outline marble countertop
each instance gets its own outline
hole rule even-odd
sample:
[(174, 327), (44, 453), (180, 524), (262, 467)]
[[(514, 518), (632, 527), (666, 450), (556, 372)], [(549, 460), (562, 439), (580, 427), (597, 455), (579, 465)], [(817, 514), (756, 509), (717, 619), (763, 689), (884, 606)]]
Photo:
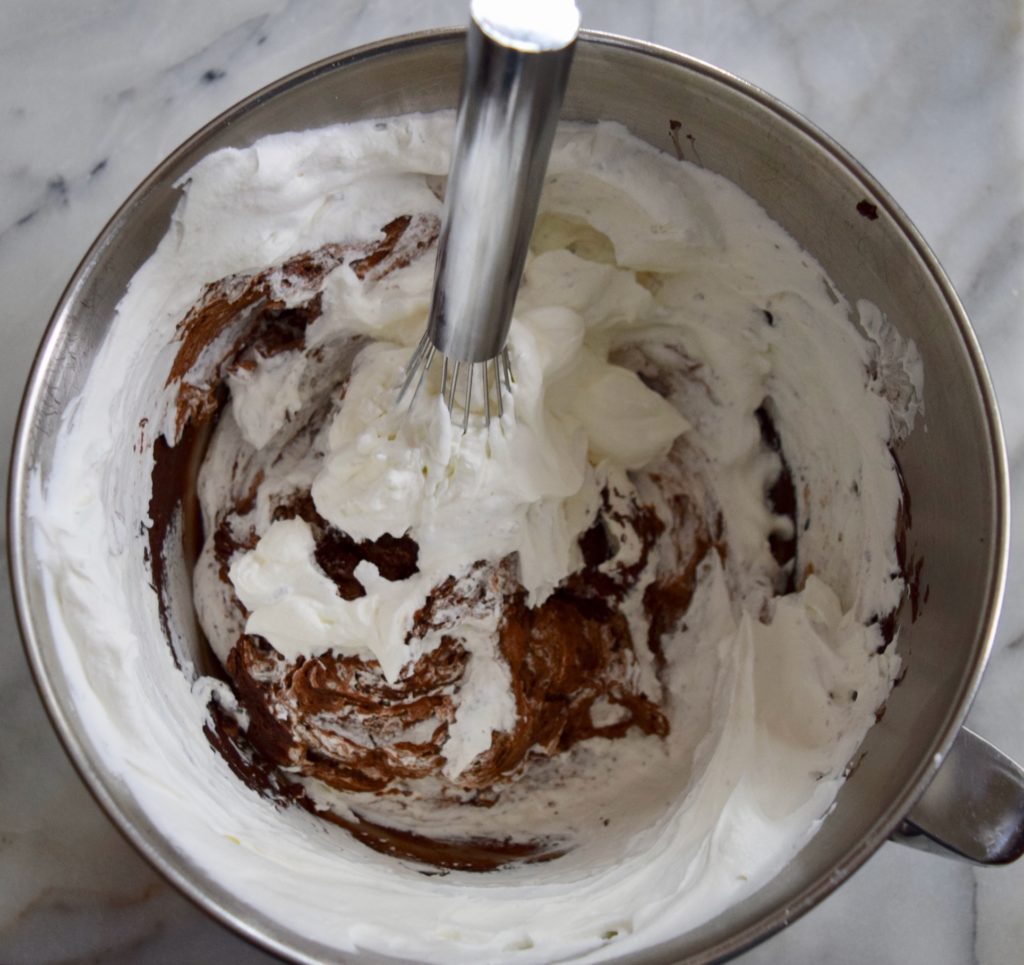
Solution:
[[(663, 0), (580, 0), (586, 26), (652, 40), (708, 60), (760, 85), (800, 111), (849, 148), (899, 201), (931, 244), (966, 304), (986, 354), (1003, 411), (1015, 504), (1024, 505), (1024, 326), (1020, 285), (1024, 276), (1024, 23), (1022, 0), (900, 0), (720, 0), (711, 4)], [(0, 9), (0, 334), (0, 439), (5, 459), (30, 361), (63, 285), (106, 219), (150, 169), (199, 126), (256, 88), (321, 57), (388, 35), (465, 22), (467, 0), (53, 0), (3, 0)], [(5, 578), (0, 595), (0, 959), (3, 963), (272, 961), (193, 907), (150, 869), (120, 837), (81, 784), (49, 726), (22, 655)], [(1024, 860), (1007, 869), (981, 869), (889, 844), (832, 897), (785, 931), (740, 959), (746, 965), (801, 962), (950, 965), (1020, 963), (1024, 940)], [(1009, 589), (994, 656), (968, 723), (1018, 760), (1024, 760), (1024, 594), (1024, 518), (1013, 523)]]

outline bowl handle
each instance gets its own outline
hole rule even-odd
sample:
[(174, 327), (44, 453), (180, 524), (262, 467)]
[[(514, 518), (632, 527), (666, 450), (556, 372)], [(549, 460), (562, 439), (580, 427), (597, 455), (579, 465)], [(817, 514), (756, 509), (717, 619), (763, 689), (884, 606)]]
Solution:
[(1024, 855), (1024, 769), (968, 728), (962, 728), (932, 782), (892, 836), (892, 840), (924, 850), (986, 865), (1007, 864)]

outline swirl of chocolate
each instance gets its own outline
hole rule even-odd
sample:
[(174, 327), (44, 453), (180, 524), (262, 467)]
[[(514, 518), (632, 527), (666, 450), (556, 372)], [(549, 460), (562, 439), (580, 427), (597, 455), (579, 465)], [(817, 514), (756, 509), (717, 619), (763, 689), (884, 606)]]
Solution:
[[(592, 738), (618, 739), (633, 731), (658, 739), (668, 734), (668, 720), (653, 694), (640, 688), (637, 646), (648, 648), (658, 664), (662, 636), (678, 628), (692, 597), (697, 566), (708, 552), (727, 552), (685, 494), (651, 476), (670, 518), (637, 500), (622, 508), (606, 491), (597, 517), (578, 542), (583, 565), (538, 606), (529, 607), (515, 557), (477, 562), (466, 573), (435, 586), (405, 638), (417, 651), (393, 684), (384, 679), (376, 660), (330, 653), (289, 661), (259, 636), (240, 633), (223, 664), (244, 717), (211, 703), (210, 741), (243, 779), (262, 793), (315, 810), (295, 775), (316, 779), (341, 793), (380, 795), (398, 801), (413, 795), (432, 798), (440, 806), (489, 807), (535, 763), (549, 760)], [(422, 254), (437, 236), (436, 218), (398, 218), (383, 229), (383, 240), (371, 245), (335, 244), (293, 258), (280, 266), (210, 284), (177, 329), (181, 342), (167, 382), (177, 393), (176, 438), (158, 444), (151, 505), (150, 558), (163, 612), (165, 600), (163, 561), (179, 504), (186, 524), (180, 537), (187, 557), (193, 561), (203, 541), (193, 487), (181, 485), (182, 472), (200, 458), (207, 431), (226, 400), (224, 378), (279, 353), (305, 351), (305, 329), (322, 314), (321, 288), (328, 273), (345, 261), (361, 279), (378, 280)], [(458, 614), (495, 617), (497, 656), (507, 664), (515, 706), (515, 726), (492, 734), (491, 744), (454, 777), (445, 773), (446, 749), (471, 655), (457, 638)], [(313, 533), (316, 562), (344, 600), (355, 600), (367, 592), (354, 572), (366, 560), (387, 580), (402, 581), (418, 572), (418, 546), (407, 534), (360, 541), (332, 526), (317, 512), (308, 489), (273, 496), (272, 520), (302, 518)], [(487, 870), (514, 861), (547, 860), (564, 852), (563, 841), (529, 838), (434, 838), (381, 825), (353, 810), (354, 818), (317, 810), (378, 850), (449, 868)], [(257, 545), (251, 514), (263, 481), (262, 468), (237, 465), (230, 504), (218, 508), (212, 532), (213, 554), (225, 604), (241, 628), (247, 615), (227, 576), (233, 558)], [(622, 604), (647, 572), (642, 601), (649, 639), (635, 642)], [(309, 444), (329, 414), (329, 406), (307, 414), (288, 445)], [(639, 550), (627, 565), (617, 561), (614, 533), (627, 534)], [(671, 567), (650, 580), (651, 553), (671, 544)], [(642, 354), (622, 360), (649, 382), (662, 376)], [(217, 357), (207, 350), (215, 340), (226, 349)], [(334, 389), (334, 400), (344, 398), (344, 383)]]
[[(494, 564), (481, 561), (462, 579), (451, 578), (435, 588), (417, 616), (407, 639), (422, 638), (439, 626), (438, 614), (499, 609), (499, 650), (509, 667), (517, 711), (514, 729), (495, 733), (491, 746), (454, 780), (444, 777), (444, 746), (457, 709), (459, 687), (470, 655), (450, 636), (442, 636), (440, 645), (407, 666), (395, 684), (386, 683), (375, 660), (328, 654), (288, 663), (261, 637), (243, 635), (228, 656), (227, 667), (240, 701), (252, 718), (248, 738), (268, 758), (343, 791), (408, 790), (408, 782), (429, 776), (454, 792), (474, 790), (497, 793), (496, 786), (522, 771), (532, 755), (552, 756), (592, 737), (621, 738), (632, 726), (658, 737), (668, 733), (668, 722), (656, 704), (630, 682), (635, 656), (628, 622), (614, 604), (635, 584), (662, 525), (650, 507), (636, 507), (632, 517), (616, 514), (616, 523), (633, 528), (643, 547), (639, 561), (608, 574), (601, 567), (611, 556), (604, 514), (612, 515), (607, 499), (601, 516), (580, 540), (586, 566), (539, 607), (530, 608), (517, 578), (518, 562), (513, 556)], [(308, 493), (301, 493), (276, 508), (274, 519), (301, 518), (311, 525), (317, 561), (344, 599), (356, 599), (366, 592), (352, 573), (362, 560), (373, 562), (386, 579), (403, 580), (416, 571), (417, 544), (407, 536), (358, 542), (328, 524), (317, 512)], [(600, 697), (621, 709), (614, 723), (596, 726), (590, 711)], [(234, 554), (238, 547), (226, 539), (218, 551)], [(220, 558), (221, 573), (226, 573), (229, 558)], [(231, 513), (222, 525), (230, 529)]]

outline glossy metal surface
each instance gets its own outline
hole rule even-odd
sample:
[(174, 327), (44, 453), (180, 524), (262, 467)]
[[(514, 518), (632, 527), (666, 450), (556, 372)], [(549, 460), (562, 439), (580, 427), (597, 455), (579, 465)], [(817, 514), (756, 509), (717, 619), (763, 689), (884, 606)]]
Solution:
[(1024, 856), (1024, 769), (967, 728), (963, 728), (947, 754), (937, 776), (892, 837), (898, 841), (926, 851), (959, 858), (978, 864), (1007, 864)]
[(475, 399), (486, 423), (504, 413), (504, 397), (512, 391), (513, 377), (509, 354), (505, 347), (574, 53), (578, 14), (571, 38), (558, 37), (539, 48), (472, 19), (467, 31), (464, 68), (427, 329), (405, 370), (397, 401), (401, 405), (410, 391), (412, 407), (433, 365), (440, 369), (440, 391), (449, 411), (467, 431)]
[(428, 333), (435, 348), (454, 362), (483, 362), (496, 358), (505, 345), (576, 43), (556, 49), (529, 52), (504, 44), (471, 21), (467, 34), (465, 69), (445, 199)]
[[(919, 347), (925, 365), (928, 432), (914, 432), (897, 451), (914, 512), (906, 543), (912, 560), (923, 560), (920, 613), (901, 613), (899, 648), (908, 672), (862, 747), (862, 758), (816, 837), (777, 878), (745, 901), (698, 929), (628, 961), (705, 962), (728, 957), (791, 922), (843, 882), (901, 823), (935, 776), (957, 736), (987, 659), (1005, 580), (1008, 504), (1005, 454), (994, 398), (978, 347), (962, 307), (932, 254), (894, 202), (852, 158), (804, 119), (760, 91), (713, 67), (657, 47), (611, 36), (583, 34), (579, 43), (562, 116), (583, 120), (613, 119), (665, 151), (685, 144), (688, 158), (735, 181), (813, 254), (845, 294), (874, 301)], [(12, 579), (26, 647), (43, 699), (73, 760), (112, 819), (159, 870), (208, 911), (260, 944), (296, 960), (312, 962), (339, 957), (286, 926), (255, 913), (171, 848), (125, 788), (111, 778), (100, 749), (79, 726), (66, 669), (56, 660), (27, 516), (28, 470), (37, 465), (45, 479), (61, 414), (81, 386), (127, 282), (165, 233), (178, 195), (173, 183), (204, 155), (223, 146), (243, 146), (266, 134), (359, 118), (454, 106), (462, 72), (463, 32), (444, 30), (373, 45), (310, 67), (251, 97), (198, 133), (153, 173), (112, 219), (76, 273), (53, 317), (25, 396), (12, 464), (9, 529)], [(954, 785), (992, 773), (969, 756), (970, 766), (952, 773)], [(878, 217), (863, 217), (865, 201)]]

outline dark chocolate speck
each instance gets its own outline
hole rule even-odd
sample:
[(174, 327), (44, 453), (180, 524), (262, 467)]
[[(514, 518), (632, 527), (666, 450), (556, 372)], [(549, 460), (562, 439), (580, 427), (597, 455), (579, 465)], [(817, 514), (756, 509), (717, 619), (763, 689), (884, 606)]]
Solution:
[(859, 214), (869, 220), (873, 221), (878, 219), (878, 210), (876, 205), (865, 199), (857, 202), (856, 209)]
[(676, 153), (677, 159), (684, 160), (684, 154), (680, 140), (679, 132), (682, 125), (680, 120), (676, 119), (669, 119), (669, 135)]

